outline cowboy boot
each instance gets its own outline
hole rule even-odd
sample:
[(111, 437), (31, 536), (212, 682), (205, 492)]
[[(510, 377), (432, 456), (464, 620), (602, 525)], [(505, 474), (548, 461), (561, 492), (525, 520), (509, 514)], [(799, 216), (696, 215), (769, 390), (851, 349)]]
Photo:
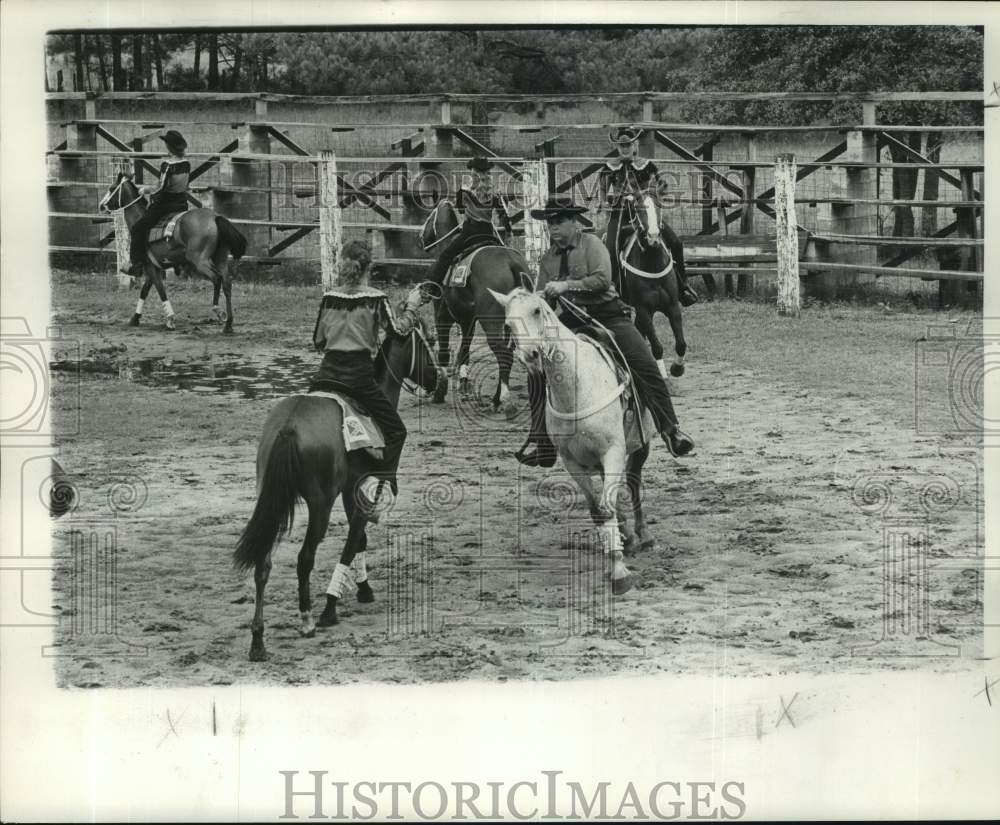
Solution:
[[(515, 454), (515, 458), (524, 466), (550, 468), (555, 465), (557, 457), (557, 449), (548, 436), (545, 418), (545, 398), (544, 376), (529, 383), (529, 400), (532, 414), (529, 434), (524, 445)], [(536, 449), (530, 453), (526, 453), (527, 448), (534, 443)]]
[(693, 439), (689, 436), (681, 431), (678, 427), (674, 426), (661, 431), (660, 435), (668, 449), (675, 458), (680, 458), (690, 453), (693, 449), (695, 445)]
[(683, 307), (688, 307), (699, 302), (699, 296), (690, 286), (685, 275), (681, 275), (678, 271), (677, 275), (679, 290), (679, 301)]

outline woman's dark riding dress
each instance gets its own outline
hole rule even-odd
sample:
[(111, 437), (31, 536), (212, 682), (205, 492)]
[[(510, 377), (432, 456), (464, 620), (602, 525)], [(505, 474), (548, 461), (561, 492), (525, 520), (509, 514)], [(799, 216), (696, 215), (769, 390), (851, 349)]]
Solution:
[(161, 188), (151, 195), (151, 201), (146, 213), (132, 226), (130, 256), (133, 263), (142, 264), (145, 260), (149, 232), (158, 221), (169, 214), (186, 210), (188, 185), (190, 173), (190, 164), (188, 160), (169, 158), (162, 163), (160, 169)]

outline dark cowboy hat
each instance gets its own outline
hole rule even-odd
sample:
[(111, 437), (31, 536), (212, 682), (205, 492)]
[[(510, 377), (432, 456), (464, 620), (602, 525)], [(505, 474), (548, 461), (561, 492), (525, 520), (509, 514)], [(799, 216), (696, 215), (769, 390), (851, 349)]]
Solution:
[(480, 156), (473, 157), (468, 163), (467, 166), (470, 170), (481, 172), (486, 172), (492, 168), (492, 163), (487, 158)]
[(557, 196), (549, 198), (544, 208), (530, 210), (530, 216), (535, 219), (548, 221), (567, 217), (575, 219), (586, 227), (593, 227), (592, 223), (585, 215), (587, 211), (586, 207), (574, 204), (570, 198)]
[(630, 145), (639, 139), (640, 135), (639, 130), (632, 127), (620, 127), (616, 130), (613, 130), (609, 135), (609, 140), (613, 145), (618, 146)]
[(187, 142), (180, 133), (174, 130), (169, 130), (159, 137), (164, 141), (169, 148), (178, 148), (182, 150), (187, 149)]

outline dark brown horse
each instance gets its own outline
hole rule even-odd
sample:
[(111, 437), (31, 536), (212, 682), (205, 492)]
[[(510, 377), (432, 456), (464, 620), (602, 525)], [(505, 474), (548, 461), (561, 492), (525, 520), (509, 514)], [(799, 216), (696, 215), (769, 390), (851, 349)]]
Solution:
[[(460, 392), (469, 392), (468, 364), (471, 345), (477, 320), (486, 335), (487, 342), (496, 359), (499, 375), (492, 401), (494, 412), (505, 403), (513, 413), (509, 400), (509, 379), (513, 360), (510, 343), (504, 331), (504, 311), (490, 294), (490, 290), (505, 294), (517, 287), (532, 289), (533, 284), (528, 265), (522, 254), (515, 249), (497, 244), (485, 248), (475, 256), (465, 287), (443, 287), (434, 298), (438, 343), (438, 365), (448, 368), (450, 353), (449, 345), (452, 324), (458, 323), (463, 335), (456, 359)], [(424, 250), (432, 250), (453, 236), (459, 225), (458, 217), (450, 200), (440, 200), (423, 226), (421, 240)], [(436, 394), (434, 400), (440, 404), (446, 396), (443, 391)], [(426, 282), (429, 288), (438, 286)]]
[(620, 232), (626, 237), (625, 246), (619, 256), (620, 284), (615, 284), (625, 301), (636, 309), (635, 326), (650, 344), (651, 352), (658, 364), (662, 375), (666, 376), (667, 372), (663, 360), (663, 347), (657, 336), (653, 322), (656, 311), (662, 312), (668, 319), (674, 336), (676, 357), (668, 370), (673, 377), (683, 376), (685, 369), (684, 360), (687, 348), (684, 332), (677, 276), (673, 269), (673, 260), (660, 234), (660, 216), (654, 197), (645, 193), (640, 200), (629, 197), (624, 199)]
[[(362, 452), (346, 453), (342, 434), (343, 416), (339, 404), (331, 398), (299, 395), (280, 400), (266, 420), (257, 453), (257, 504), (233, 554), (236, 568), (255, 571), (256, 601), (249, 658), (253, 661), (265, 660), (263, 608), (264, 591), (271, 568), (271, 550), (292, 527), (297, 499), (305, 500), (309, 515), (308, 526), (297, 564), (301, 636), (313, 637), (316, 626), (311, 615), (310, 577), (317, 548), (326, 533), (332, 508), (339, 495), (349, 523), (348, 534), (339, 560), (346, 570), (360, 553), (362, 566), (367, 543), (366, 518), (356, 503), (357, 484), (370, 472)], [(438, 390), (447, 377), (437, 369), (425, 331), (420, 325), (407, 335), (387, 335), (376, 358), (376, 380), (391, 403), (397, 406), (402, 383), (409, 379), (430, 393)], [(336, 599), (330, 598), (318, 625), (327, 626), (337, 623)], [(358, 601), (369, 602), (375, 598), (366, 580), (357, 588)]]
[[(155, 289), (164, 305), (166, 329), (175, 330), (174, 315), (164, 285), (164, 270), (168, 267), (184, 267), (210, 280), (214, 287), (212, 310), (220, 321), (224, 321), (223, 333), (233, 333), (233, 312), (231, 300), (231, 290), (234, 273), (227, 264), (230, 254), (237, 263), (246, 251), (246, 239), (226, 218), (207, 208), (187, 210), (177, 222), (170, 240), (162, 239), (149, 244), (150, 255), (159, 263), (155, 266), (148, 256), (144, 262), (145, 278), (135, 312), (129, 322), (131, 326), (139, 326), (143, 304), (152, 285)], [(146, 202), (128, 173), (121, 172), (100, 202), (100, 209), (110, 213), (122, 208), (129, 231), (146, 211)], [(218, 309), (220, 290), (225, 293), (226, 311)]]

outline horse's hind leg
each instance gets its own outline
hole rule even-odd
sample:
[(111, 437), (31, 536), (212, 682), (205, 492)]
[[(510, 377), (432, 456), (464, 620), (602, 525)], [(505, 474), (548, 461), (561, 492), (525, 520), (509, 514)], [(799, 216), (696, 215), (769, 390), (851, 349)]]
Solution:
[(498, 383), (492, 401), (494, 411), (498, 411), (502, 406), (506, 407), (506, 414), (510, 419), (517, 415), (518, 410), (511, 400), (509, 384), (513, 360), (513, 355), (507, 339), (504, 334), (502, 319), (495, 318), (481, 318), (480, 322), (486, 334), (488, 344), (494, 355), (498, 368)]
[(174, 319), (175, 313), (167, 296), (164, 282), (164, 271), (158, 268), (152, 268), (152, 281), (161, 300), (165, 317), (165, 328), (168, 330), (175, 330), (175, 325)]
[[(357, 600), (362, 603), (371, 603), (375, 601), (375, 596), (367, 577), (367, 532), (361, 534), (360, 543), (351, 566), (357, 588)], [(349, 496), (341, 496), (343, 507), (349, 523), (353, 520), (356, 508), (354, 498)]]
[[(367, 521), (361, 513), (355, 510), (350, 518), (348, 536), (339, 561), (335, 568), (327, 593), (327, 602), (324, 610), (316, 625), (320, 627), (327, 627), (338, 623), (337, 606), (351, 580), (350, 570), (356, 554), (363, 552), (367, 545), (366, 529)], [(351, 496), (349, 489), (345, 489), (343, 495)], [(362, 597), (359, 591), (359, 601)]]
[(314, 636), (316, 627), (312, 619), (311, 608), (310, 578), (314, 565), (316, 550), (326, 533), (333, 501), (319, 496), (314, 496), (307, 500), (309, 515), (309, 522), (303, 545), (299, 553), (297, 563), (299, 606), (301, 624), (299, 634), (307, 638)]
[(458, 370), (459, 384), (459, 392), (463, 395), (468, 395), (471, 390), (469, 378), (469, 364), (472, 340), (474, 336), (475, 318), (473, 317), (460, 324), (461, 340), (455, 363)]
[(270, 551), (264, 558), (256, 564), (254, 577), (256, 589), (255, 611), (251, 626), (252, 640), (249, 656), (250, 661), (260, 662), (266, 660), (267, 656), (263, 638), (264, 632), (263, 609), (264, 592), (272, 566)]
[[(214, 286), (213, 309), (219, 319), (225, 322), (223, 334), (231, 334), (233, 330), (234, 313), (233, 312), (231, 295), (232, 291), (232, 269), (229, 263), (229, 251), (223, 247), (216, 249), (212, 261), (215, 275)], [(220, 286), (225, 296), (226, 302), (226, 308), (224, 313), (220, 313), (217, 308)]]
[(635, 538), (638, 542), (638, 550), (645, 551), (655, 549), (655, 541), (650, 533), (645, 517), (641, 499), (642, 487), (642, 470), (649, 453), (649, 444), (629, 456), (626, 467), (626, 473), (628, 489), (633, 508)]
[[(438, 340), (438, 365), (447, 371), (450, 360), (450, 340), (451, 328), (454, 321), (447, 307), (445, 300), (442, 298), (434, 301), (435, 323)], [(446, 395), (447, 385), (437, 390), (432, 399), (434, 403), (443, 403)]]

